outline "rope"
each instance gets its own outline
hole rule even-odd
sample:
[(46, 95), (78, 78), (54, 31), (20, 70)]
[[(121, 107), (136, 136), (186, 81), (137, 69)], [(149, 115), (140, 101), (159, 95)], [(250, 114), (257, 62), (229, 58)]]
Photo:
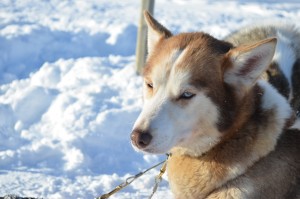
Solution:
[(166, 160), (165, 160), (163, 165), (161, 169), (160, 168), (160, 172), (155, 178), (155, 184), (152, 191), (151, 196), (150, 194), (149, 199), (151, 199), (157, 190), (158, 186), (162, 180), (162, 177), (166, 170), (167, 162), (168, 159), (170, 155), (169, 154)]
[(165, 173), (166, 169), (167, 161), (170, 155), (171, 154), (167, 154), (167, 159), (149, 168), (144, 171), (132, 176), (128, 177), (124, 182), (120, 184), (114, 189), (108, 193), (104, 194), (99, 197), (95, 198), (98, 199), (106, 199), (110, 197), (112, 195), (118, 192), (123, 189), (129, 185), (135, 180), (149, 171), (157, 167), (162, 164), (163, 164), (162, 168), (160, 169), (160, 173), (156, 176), (155, 180), (155, 184), (153, 188), (152, 194), (150, 195), (149, 199), (151, 199), (154, 194), (156, 191), (160, 182), (162, 181), (162, 175)]

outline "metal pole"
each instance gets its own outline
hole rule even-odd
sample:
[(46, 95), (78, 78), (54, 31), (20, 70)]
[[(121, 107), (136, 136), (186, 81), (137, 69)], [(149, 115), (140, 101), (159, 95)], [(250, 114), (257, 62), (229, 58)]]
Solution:
[(142, 74), (144, 65), (145, 63), (147, 52), (147, 27), (146, 23), (144, 19), (143, 12), (144, 10), (148, 10), (153, 16), (154, 8), (154, 0), (141, 0), (142, 5), (141, 6), (140, 15), (140, 19), (139, 24), (137, 41), (136, 50), (136, 64), (135, 69), (137, 73)]

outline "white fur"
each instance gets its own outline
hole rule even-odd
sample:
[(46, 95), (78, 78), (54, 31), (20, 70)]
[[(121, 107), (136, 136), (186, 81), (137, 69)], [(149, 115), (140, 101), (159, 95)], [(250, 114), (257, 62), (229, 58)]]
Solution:
[(152, 73), (151, 76), (153, 83), (154, 87), (156, 87), (156, 85), (163, 85), (167, 84), (168, 78), (170, 78), (166, 75), (170, 73), (169, 72), (168, 70), (172, 70), (171, 71), (176, 67), (176, 64), (182, 55), (183, 53), (184, 55), (183, 50), (177, 49), (175, 49), (171, 51), (168, 57), (165, 57), (165, 59), (160, 60), (155, 67), (155, 69)]
[(289, 37), (288, 39), (285, 35), (278, 31), (277, 36), (277, 42), (276, 49), (273, 60), (274, 60), (279, 64), (280, 68), (288, 80), (291, 86), (291, 77), (293, 65), (295, 62), (296, 58), (294, 50), (291, 46), (291, 41)]
[(291, 91), (289, 96), (289, 100), (291, 100), (293, 95), (291, 83), (292, 69), (294, 64), (296, 60), (296, 56), (294, 50), (291, 46), (291, 40), (279, 31), (277, 33), (277, 41), (276, 50), (274, 55), (273, 60), (277, 62), (280, 68), (284, 74), (288, 81)]
[[(289, 104), (287, 100), (281, 95), (278, 92), (273, 86), (266, 82), (262, 80), (258, 82), (259, 86), (263, 88), (264, 92), (263, 98), (262, 101), (262, 108), (265, 110), (276, 110), (273, 114), (274, 118), (275, 116), (275, 121), (273, 125), (268, 126), (264, 131), (266, 132), (270, 132), (272, 133), (267, 133), (259, 134), (258, 142), (256, 144), (254, 148), (258, 149), (259, 152), (260, 151), (264, 151), (263, 154), (257, 154), (261, 156), (261, 157), (266, 155), (265, 153), (269, 151), (272, 151), (276, 145), (278, 138), (281, 134), (285, 126), (287, 121), (292, 115), (292, 109)], [(263, 148), (265, 150), (259, 150), (259, 149)], [(268, 148), (266, 147), (271, 146)]]
[[(210, 149), (218, 140), (220, 135), (216, 130), (213, 134), (213, 129), (216, 129), (215, 124), (216, 124), (218, 117), (218, 111), (214, 104), (203, 94), (199, 92), (196, 95), (186, 107), (182, 107), (175, 102), (174, 101), (174, 96), (166, 86), (161, 86), (153, 97), (145, 100), (143, 109), (134, 126), (134, 128), (141, 129), (148, 129), (153, 137), (151, 143), (142, 151), (153, 153), (164, 153), (175, 146), (184, 146), (187, 150), (183, 153), (192, 153), (192, 155), (198, 155), (203, 153)], [(177, 81), (183, 81), (176, 85), (180, 86), (187, 85), (184, 79), (177, 79)], [(199, 142), (194, 142), (195, 139), (202, 141)], [(175, 90), (182, 91), (181, 87)], [(189, 77), (189, 75), (181, 75), (184, 77)], [(195, 113), (196, 106), (199, 111)]]
[(291, 109), (289, 104), (283, 96), (279, 94), (277, 90), (270, 84), (262, 80), (259, 80), (258, 82), (259, 86), (263, 88), (264, 90), (264, 92), (262, 104), (262, 108), (266, 110), (269, 110), (275, 107), (276, 107), (276, 112), (278, 116), (278, 119), (282, 120), (283, 119), (288, 119), (291, 115)]
[(179, 73), (180, 68), (179, 70), (178, 66), (180, 63), (181, 65), (184, 60), (184, 58), (188, 48), (187, 48), (183, 50), (178, 50), (178, 53), (175, 53), (178, 55), (174, 61), (173, 67), (171, 69), (168, 84), (168, 88), (167, 88), (170, 93), (171, 94), (175, 97), (176, 97), (182, 93), (186, 90), (187, 90), (188, 86), (187, 82), (191, 77), (191, 73), (190, 75), (189, 71), (182, 71), (182, 69)]
[[(185, 134), (184, 140), (177, 145), (178, 147), (174, 148), (175, 153), (186, 154), (196, 157), (201, 155), (209, 150), (213, 147), (219, 142), (221, 135), (219, 131), (217, 130), (216, 125), (219, 116), (219, 112), (217, 108), (213, 102), (207, 97), (203, 93), (199, 93), (196, 97), (195, 102), (190, 105), (187, 110), (184, 110), (188, 115), (181, 119), (185, 122), (181, 125), (183, 125), (189, 128), (189, 129)], [(195, 109), (199, 110), (195, 115)], [(179, 127), (178, 123), (176, 128), (181, 128)]]
[[(216, 128), (216, 124), (218, 120), (219, 113), (215, 105), (205, 94), (200, 92), (189, 84), (189, 80), (192, 74), (186, 69), (182, 70), (177, 66), (184, 61), (185, 51), (179, 50), (174, 50), (166, 59), (159, 62), (160, 66), (155, 66), (151, 74), (152, 76), (155, 93), (151, 98), (144, 98), (144, 107), (135, 124), (133, 129), (145, 129), (151, 133), (152, 137), (151, 143), (142, 151), (153, 153), (164, 153), (176, 146), (183, 147), (186, 149), (181, 153), (188, 153), (192, 155), (200, 155), (213, 147), (218, 140), (220, 135)], [(197, 95), (188, 101), (186, 106), (182, 107), (178, 99), (181, 94), (186, 90), (191, 91)], [(200, 111), (195, 112), (195, 108)], [(166, 70), (170, 70), (169, 74)], [(197, 138), (197, 142), (193, 141)]]

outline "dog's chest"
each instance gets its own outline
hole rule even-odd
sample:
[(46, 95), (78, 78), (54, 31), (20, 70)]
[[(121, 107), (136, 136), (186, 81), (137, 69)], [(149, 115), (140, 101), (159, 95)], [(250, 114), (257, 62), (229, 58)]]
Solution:
[(211, 172), (218, 170), (218, 165), (214, 165), (210, 162), (206, 162), (200, 158), (192, 158), (188, 156), (178, 156), (174, 155), (169, 159), (167, 168), (168, 174), (169, 183), (172, 190), (176, 198), (204, 198), (212, 191), (216, 188), (223, 177), (223, 172)]

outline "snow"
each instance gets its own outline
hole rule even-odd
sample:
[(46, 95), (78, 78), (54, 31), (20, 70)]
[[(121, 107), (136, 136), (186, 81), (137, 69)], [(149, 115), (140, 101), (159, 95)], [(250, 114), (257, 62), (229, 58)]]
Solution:
[[(164, 156), (147, 155), (135, 152), (131, 146), (129, 137), (132, 126), (142, 107), (141, 77), (134, 72), (136, 37), (139, 18), (140, 1), (132, 0), (121, 1), (113, 0), (66, 1), (54, 0), (45, 1), (23, 0), (1, 0), (0, 5), (0, 195), (13, 194), (23, 196), (50, 198), (93, 198), (109, 191), (129, 177), (163, 160)], [(202, 30), (220, 38), (242, 26), (268, 20), (279, 20), (297, 23), (300, 16), (300, 4), (295, 1), (286, 1), (282, 3), (271, 1), (230, 1), (163, 0), (155, 2), (155, 16), (174, 32)], [(151, 194), (155, 176), (159, 169), (155, 169), (133, 182), (130, 186), (110, 198), (146, 198)], [(166, 175), (154, 198), (172, 198), (168, 185)]]

